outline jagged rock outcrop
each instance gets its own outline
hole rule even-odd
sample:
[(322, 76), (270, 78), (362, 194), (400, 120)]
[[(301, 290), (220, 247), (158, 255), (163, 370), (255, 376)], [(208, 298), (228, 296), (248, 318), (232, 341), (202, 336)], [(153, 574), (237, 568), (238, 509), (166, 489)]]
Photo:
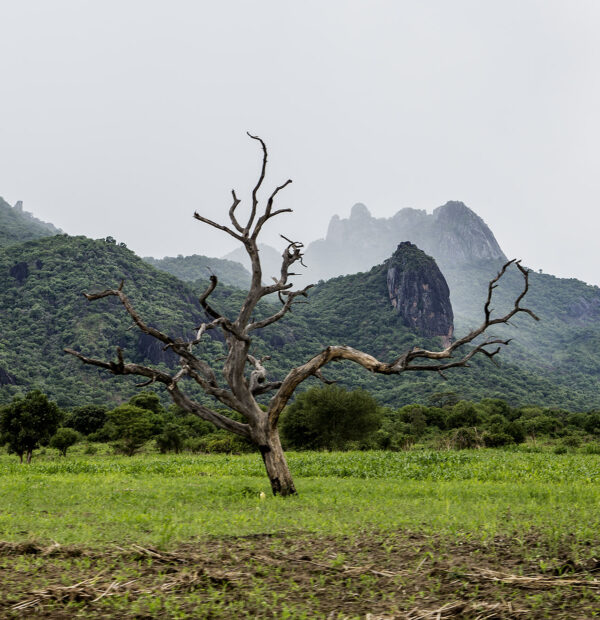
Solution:
[(507, 260), (492, 232), (481, 218), (461, 202), (451, 201), (429, 213), (423, 210), (408, 208), (402, 209), (390, 218), (374, 218), (365, 205), (358, 203), (353, 207), (349, 218), (345, 219), (335, 216), (331, 219), (325, 239), (318, 240), (308, 245), (305, 260), (309, 268), (307, 275), (308, 280), (313, 281), (365, 270), (384, 261), (394, 250), (400, 241), (409, 240), (434, 258), (443, 269), (447, 265), (464, 264), (479, 260)]
[(402, 317), (405, 324), (412, 329), (425, 336), (441, 336), (448, 345), (453, 335), (453, 313), (449, 295), (449, 287), (434, 259), (410, 242), (401, 242), (393, 255), (386, 263), (387, 271), (387, 284), (390, 301)]

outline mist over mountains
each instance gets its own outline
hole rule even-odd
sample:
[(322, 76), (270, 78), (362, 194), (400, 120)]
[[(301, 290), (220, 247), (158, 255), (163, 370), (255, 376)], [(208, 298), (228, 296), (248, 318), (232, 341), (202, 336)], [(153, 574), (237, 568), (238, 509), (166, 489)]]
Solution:
[[(223, 313), (232, 315), (242, 302), (249, 273), (240, 264), (202, 256), (143, 259), (112, 239), (95, 240), (58, 234), (59, 229), (5, 203), (0, 203), (0, 310), (3, 316), (0, 334), (0, 403), (37, 385), (65, 406), (92, 402), (120, 402), (136, 391), (132, 382), (122, 378), (115, 382), (61, 354), (66, 345), (110, 360), (118, 344), (133, 361), (170, 367), (176, 361), (150, 338), (129, 329), (130, 324), (121, 307), (108, 301), (89, 305), (80, 293), (114, 286), (125, 278), (127, 291), (149, 322), (155, 322), (176, 335), (187, 336), (205, 317), (196, 300), (211, 270), (222, 280), (213, 298)], [(373, 218), (364, 205), (355, 205), (348, 219), (333, 217), (325, 238), (307, 245), (308, 273), (300, 279), (322, 280), (309, 294), (309, 304), (297, 307), (286, 319), (255, 335), (256, 354), (273, 356), (268, 366), (269, 380), (279, 380), (290, 366), (300, 364), (329, 344), (348, 344), (386, 360), (415, 345), (437, 348), (453, 329), (458, 337), (481, 322), (487, 283), (506, 259), (489, 226), (463, 203), (449, 202), (431, 213), (405, 208), (391, 218)], [(451, 373), (447, 383), (421, 373), (392, 380), (373, 376), (351, 365), (335, 364), (327, 373), (346, 387), (364, 387), (389, 406), (425, 401), (435, 391), (454, 390), (466, 398), (503, 397), (515, 404), (536, 403), (582, 410), (600, 406), (600, 364), (595, 353), (600, 345), (600, 290), (577, 280), (531, 272), (527, 305), (542, 317), (539, 325), (522, 316), (511, 326), (496, 327), (491, 335), (515, 338), (502, 354), (500, 370), (479, 359), (470, 370)], [(523, 283), (518, 273), (509, 273), (496, 293), (494, 305), (499, 315), (517, 296)], [(260, 246), (266, 280), (279, 271), (279, 252), (268, 246)], [(207, 360), (217, 360), (224, 351), (215, 331), (205, 340)], [(277, 305), (277, 300), (267, 300), (258, 310), (267, 317)]]
[(483, 260), (505, 261), (506, 257), (489, 228), (479, 216), (461, 202), (451, 201), (437, 208), (430, 214), (423, 210), (408, 208), (402, 209), (390, 218), (374, 218), (364, 204), (358, 203), (353, 206), (349, 218), (345, 219), (335, 216), (331, 219), (325, 238), (314, 241), (307, 246), (305, 261), (309, 267), (310, 277), (318, 280), (365, 270), (388, 258), (401, 241), (410, 241), (435, 259), (442, 271), (446, 265), (458, 265)]
[(4, 247), (32, 239), (60, 234), (62, 231), (52, 224), (41, 221), (28, 212), (24, 211), (22, 201), (18, 201), (13, 207), (0, 196), (0, 247)]

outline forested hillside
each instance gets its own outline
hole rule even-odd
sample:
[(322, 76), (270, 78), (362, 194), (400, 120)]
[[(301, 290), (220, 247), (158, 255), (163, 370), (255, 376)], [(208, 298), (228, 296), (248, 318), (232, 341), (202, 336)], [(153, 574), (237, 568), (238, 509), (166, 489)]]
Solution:
[[(487, 397), (503, 398), (514, 404), (535, 403), (582, 410), (600, 406), (596, 375), (590, 369), (591, 359), (567, 374), (563, 367), (541, 366), (528, 362), (525, 344), (520, 347), (524, 357), (518, 364), (511, 361), (507, 353), (519, 343), (521, 335), (527, 333), (527, 338), (543, 340), (555, 336), (543, 326), (526, 317), (518, 322), (520, 327), (507, 328), (514, 340), (498, 357), (499, 368), (487, 359), (475, 358), (471, 367), (446, 372), (446, 382), (435, 373), (407, 373), (394, 377), (371, 375), (355, 365), (333, 364), (323, 370), (327, 378), (337, 380), (346, 387), (359, 387), (369, 390), (383, 403), (397, 405), (426, 401), (436, 391), (454, 391), (464, 398), (475, 400)], [(269, 368), (274, 368), (273, 362), (284, 365), (288, 360), (300, 363), (328, 344), (346, 344), (368, 352), (383, 360), (392, 359), (414, 345), (441, 348), (441, 339), (418, 337), (403, 325), (401, 317), (390, 304), (386, 281), (387, 267), (382, 264), (365, 273), (338, 277), (320, 284), (310, 291), (310, 304), (299, 306), (284, 321), (272, 326), (266, 340), (277, 348)], [(463, 324), (454, 331), (458, 338), (467, 331)], [(526, 304), (537, 311), (539, 303), (532, 299)], [(483, 317), (484, 295), (480, 303), (479, 325)], [(553, 345), (546, 341), (549, 349)]]
[[(126, 291), (145, 320), (172, 334), (189, 338), (205, 316), (196, 299), (204, 284), (196, 283), (193, 287), (153, 268), (125, 247), (110, 240), (97, 240), (61, 235), (0, 249), (0, 306), (3, 310), (0, 340), (0, 400), (5, 403), (14, 394), (38, 386), (63, 406), (87, 403), (118, 403), (135, 393), (134, 379), (114, 377), (81, 364), (62, 352), (65, 346), (93, 355), (114, 360), (116, 345), (123, 347), (127, 360), (172, 365), (175, 358), (158, 343), (131, 327), (131, 319), (113, 297), (90, 303), (81, 293), (114, 287), (124, 278)], [(527, 304), (540, 314), (559, 317), (512, 329), (513, 343), (500, 355), (500, 369), (486, 359), (475, 360), (471, 368), (447, 372), (448, 381), (421, 372), (393, 377), (374, 376), (349, 363), (331, 364), (323, 372), (348, 388), (362, 387), (372, 392), (382, 403), (394, 406), (426, 401), (436, 391), (454, 391), (466, 398), (502, 397), (514, 404), (536, 403), (583, 411), (600, 404), (597, 386), (597, 365), (591, 353), (600, 336), (586, 315), (577, 318), (577, 309), (594, 299), (582, 283), (535, 276)], [(408, 329), (390, 303), (386, 280), (387, 267), (382, 265), (360, 274), (335, 278), (311, 288), (308, 304), (295, 306), (293, 313), (255, 336), (252, 353), (273, 356), (266, 366), (271, 380), (281, 379), (291, 366), (302, 363), (331, 343), (352, 345), (387, 361), (416, 344), (430, 348), (441, 347), (440, 339), (419, 337)], [(243, 290), (220, 285), (211, 299), (220, 311), (232, 318), (244, 296)], [(201, 349), (210, 361), (224, 354), (221, 343), (211, 331), (202, 341)], [(520, 284), (518, 277), (507, 282), (510, 296)], [(264, 302), (258, 313), (273, 313), (273, 307)], [(463, 334), (470, 317), (457, 326), (457, 336)], [(580, 328), (573, 330), (572, 321), (580, 321)], [(533, 342), (539, 349), (530, 351)]]
[[(71, 347), (109, 359), (114, 358), (116, 345), (121, 346), (129, 359), (165, 364), (172, 363), (171, 354), (162, 350), (162, 346), (136, 330), (131, 330), (131, 321), (122, 308), (114, 299), (106, 299), (90, 304), (81, 293), (117, 286), (121, 279), (126, 280), (126, 289), (142, 315), (152, 324), (179, 335), (196, 326), (203, 315), (191, 290), (181, 281), (148, 265), (124, 246), (107, 241), (60, 235), (10, 247), (0, 251), (0, 306), (3, 310), (0, 343), (0, 392), (3, 403), (15, 392), (38, 387), (50, 395), (61, 405), (91, 402), (116, 404), (135, 392), (132, 382), (112, 377), (88, 368), (63, 353), (63, 347)], [(205, 347), (210, 353), (212, 341), (208, 338)]]
[(5, 247), (17, 243), (58, 234), (62, 232), (49, 223), (43, 222), (35, 217), (30, 213), (23, 210), (23, 206), (20, 201), (13, 207), (2, 198), (0, 196), (0, 247)]
[(250, 273), (238, 262), (232, 260), (213, 258), (196, 254), (189, 256), (166, 257), (159, 259), (145, 256), (143, 260), (160, 270), (171, 274), (184, 281), (191, 282), (207, 279), (211, 273), (215, 274), (223, 284), (241, 288), (247, 287), (250, 282)]

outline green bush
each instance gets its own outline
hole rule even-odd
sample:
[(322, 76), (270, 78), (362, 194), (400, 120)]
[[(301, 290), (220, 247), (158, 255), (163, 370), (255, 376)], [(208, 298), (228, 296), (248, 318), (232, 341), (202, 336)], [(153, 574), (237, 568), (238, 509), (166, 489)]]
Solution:
[(62, 418), (63, 414), (55, 403), (48, 400), (47, 396), (38, 390), (34, 390), (24, 397), (16, 396), (9, 405), (0, 408), (0, 444), (7, 445), (9, 453), (16, 453), (22, 462), (25, 454), (27, 463), (31, 462), (32, 452), (41, 445), (47, 444), (50, 438), (56, 431)]
[(179, 453), (181, 451), (184, 442), (181, 427), (173, 423), (167, 423), (164, 427), (162, 433), (154, 437), (159, 452), (163, 454), (169, 452)]
[(487, 431), (482, 434), (482, 438), (483, 442), (486, 447), (498, 447), (503, 446), (514, 443), (514, 440), (512, 436), (506, 433), (502, 432), (489, 432)]
[(457, 429), (469, 427), (473, 427), (481, 421), (477, 409), (473, 403), (466, 401), (461, 401), (452, 407), (446, 421), (447, 428), (451, 429), (455, 428)]
[(585, 454), (597, 455), (600, 454), (600, 442), (590, 442), (585, 444), (581, 447), (581, 451)]
[(451, 444), (454, 449), (470, 449), (483, 447), (484, 443), (482, 436), (477, 430), (476, 428), (466, 427), (462, 427), (454, 430), (451, 434)]
[(67, 456), (67, 451), (70, 447), (75, 445), (81, 438), (81, 435), (74, 429), (62, 426), (64, 427), (58, 429), (50, 439), (49, 446), (59, 451), (63, 456)]
[(66, 420), (66, 426), (71, 428), (86, 436), (99, 431), (103, 427), (107, 420), (107, 411), (105, 407), (96, 405), (87, 405), (75, 408), (68, 413)]
[(203, 453), (214, 453), (237, 454), (245, 453), (254, 451), (255, 447), (249, 441), (238, 436), (221, 431), (217, 431), (212, 434), (194, 438), (189, 438), (185, 440), (183, 445), (184, 449), (192, 452)]
[(284, 412), (281, 419), (281, 427), (282, 435), (287, 446), (300, 449), (319, 449), (344, 450), (352, 442), (363, 442), (372, 440), (372, 436), (381, 426), (382, 412), (374, 398), (367, 392), (363, 390), (348, 391), (338, 385), (330, 385), (325, 387), (314, 387), (298, 395), (293, 403)]
[(114, 440), (114, 446), (117, 452), (132, 456), (137, 451), (152, 437), (154, 428), (154, 415), (151, 411), (135, 406), (128, 404), (124, 404), (108, 413), (107, 432), (110, 438)]

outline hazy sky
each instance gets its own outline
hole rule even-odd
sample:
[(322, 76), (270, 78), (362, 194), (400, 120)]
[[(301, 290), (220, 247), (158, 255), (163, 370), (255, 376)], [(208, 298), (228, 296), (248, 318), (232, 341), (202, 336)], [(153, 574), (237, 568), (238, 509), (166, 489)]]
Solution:
[(537, 269), (600, 284), (599, 250), (600, 196), (600, 4), (599, 0), (405, 1), (163, 1), (7, 0), (0, 3), (0, 195), (11, 203), (23, 199), (25, 209), (73, 234), (117, 238), (141, 255), (205, 254), (219, 257), (234, 247), (229, 238), (191, 219), (193, 210), (226, 221), (232, 187), (245, 199), (259, 170), (260, 156), (256, 143), (245, 137), (246, 130), (260, 134), (268, 144), (271, 164), (264, 189), (293, 178), (278, 204), (296, 211), (272, 222), (263, 239), (273, 244), (279, 231), (307, 242), (324, 235), (331, 215), (347, 216), (353, 203), (363, 201), (375, 216), (386, 217), (407, 206), (431, 210), (449, 200), (462, 200), (489, 223), (505, 253)]

